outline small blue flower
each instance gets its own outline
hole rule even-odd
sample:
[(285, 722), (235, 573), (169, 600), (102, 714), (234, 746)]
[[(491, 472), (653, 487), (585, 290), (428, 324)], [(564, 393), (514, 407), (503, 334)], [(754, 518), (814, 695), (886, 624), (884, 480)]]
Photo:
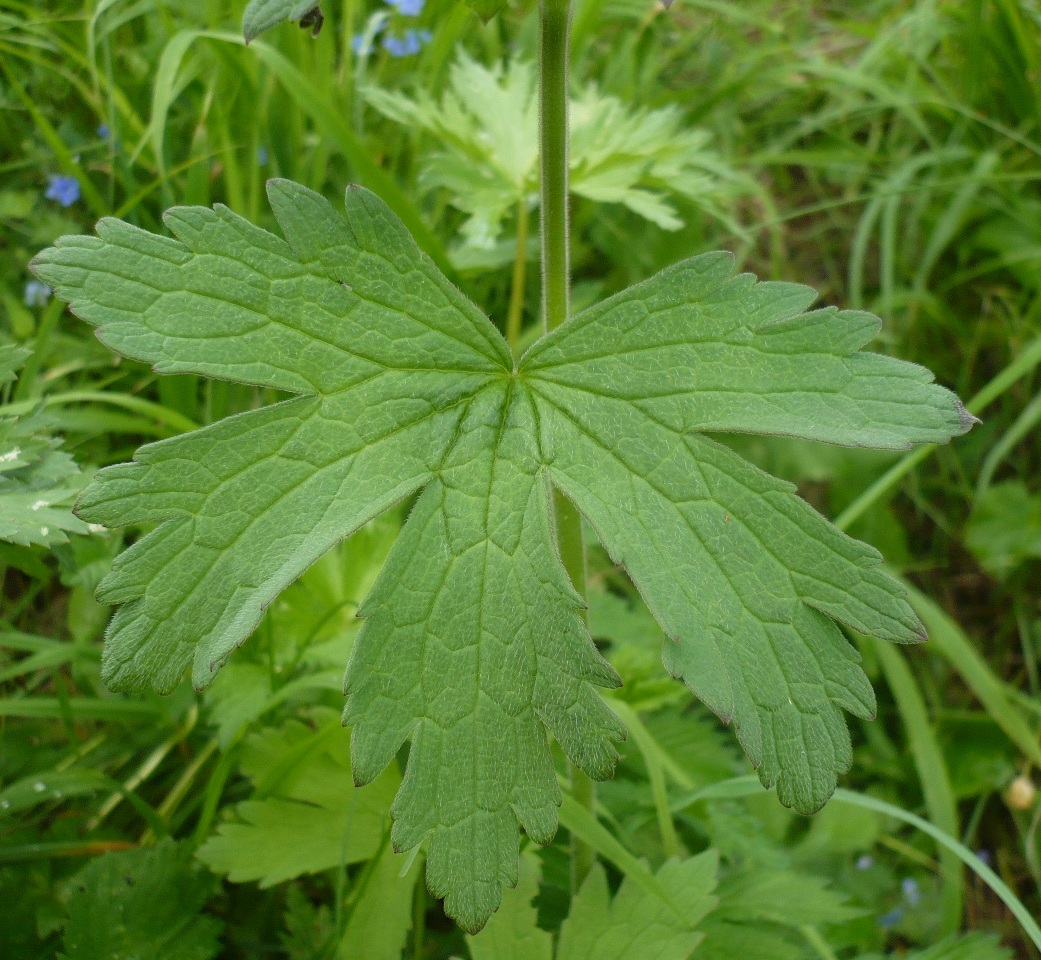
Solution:
[(865, 871), (872, 868), (875, 863), (874, 859), (870, 854), (865, 854), (858, 858), (855, 864), (856, 870)]
[(269, 154), (268, 149), (262, 145), (258, 148), (257, 155), (258, 166), (267, 166), (269, 159)]
[(382, 41), (383, 48), (393, 57), (401, 58), (418, 54), (424, 44), (431, 42), (432, 35), (429, 30), (408, 29), (401, 36), (391, 35), (385, 36)]
[(992, 851), (982, 848), (976, 851), (976, 855), (978, 859), (988, 866), (992, 865), (993, 861)]
[(78, 180), (74, 177), (56, 174), (49, 177), (48, 187), (45, 193), (45, 198), (59, 202), (64, 207), (69, 207), (80, 199), (80, 186)]
[(903, 911), (899, 906), (878, 917), (878, 925), (884, 929), (888, 929), (897, 925), (903, 917)]
[(52, 294), (52, 289), (48, 286), (40, 281), (35, 279), (30, 279), (25, 285), (23, 298), (26, 305), (30, 307), (41, 307), (46, 305)]
[(386, 2), (404, 16), (414, 17), (419, 15), (422, 11), (425, 4), (425, 0), (386, 0)]
[(96, 132), (98, 137), (103, 140), (109, 139), (111, 130), (106, 123), (103, 122), (98, 125)]
[(917, 881), (911, 877), (907, 877), (902, 881), (901, 888), (902, 892), (907, 903), (913, 907), (918, 905), (921, 900), (921, 893)]

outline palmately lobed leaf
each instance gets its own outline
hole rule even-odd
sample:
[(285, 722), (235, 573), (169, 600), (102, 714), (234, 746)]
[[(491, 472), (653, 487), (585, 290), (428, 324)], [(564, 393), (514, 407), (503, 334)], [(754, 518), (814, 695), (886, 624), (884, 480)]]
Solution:
[(376, 196), (352, 187), (342, 214), (318, 194), (286, 181), (271, 181), (270, 197), (284, 240), (221, 208), (177, 208), (166, 216), (172, 239), (102, 220), (96, 237), (66, 238), (39, 256), (34, 269), (112, 348), (164, 371), (217, 376), (290, 391), (292, 398), (141, 449), (135, 461), (103, 470), (80, 501), (83, 518), (108, 525), (157, 524), (118, 559), (99, 596), (122, 605), (110, 625), (103, 670), (113, 688), (170, 690), (188, 667), (201, 687), (255, 628), (268, 604), (325, 551), (394, 504), (415, 496), (412, 513), (360, 614), (364, 619), (348, 669), (346, 722), (354, 726), (351, 763), (356, 782), (370, 782), (410, 739), (408, 771), (393, 807), (396, 849), (428, 843), (428, 883), (467, 930), (478, 930), (517, 878), (518, 825), (542, 843), (555, 833), (560, 795), (547, 737), (593, 777), (609, 776), (623, 727), (594, 691), (619, 681), (593, 647), (556, 549), (550, 492), (554, 485), (577, 505), (616, 562), (626, 568), (668, 636), (664, 663), (735, 730), (762, 779), (787, 804), (811, 812), (827, 799), (852, 756), (843, 710), (870, 717), (874, 695), (837, 623), (901, 643), (923, 638), (922, 628), (876, 551), (840, 533), (782, 482), (757, 469), (705, 433), (759, 432), (894, 449), (962, 434), (973, 419), (918, 366), (860, 351), (879, 321), (861, 312), (808, 309), (814, 296), (807, 288), (735, 276), (728, 255), (697, 256), (575, 317), (533, 346), (517, 367), (493, 324), (441, 275)]

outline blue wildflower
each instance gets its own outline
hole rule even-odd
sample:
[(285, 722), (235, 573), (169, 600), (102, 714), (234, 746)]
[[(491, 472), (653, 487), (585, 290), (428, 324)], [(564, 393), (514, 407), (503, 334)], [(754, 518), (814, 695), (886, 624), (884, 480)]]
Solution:
[(46, 305), (52, 294), (52, 289), (48, 286), (40, 281), (35, 279), (30, 279), (25, 285), (23, 298), (26, 305), (30, 307), (41, 307)]
[(258, 166), (266, 166), (269, 159), (269, 154), (268, 149), (262, 145), (258, 148), (257, 155)]
[(897, 925), (903, 917), (903, 910), (897, 907), (878, 917), (878, 925), (884, 929), (888, 929)]
[(386, 2), (404, 16), (414, 17), (419, 15), (422, 11), (425, 4), (425, 0), (386, 0)]
[(80, 199), (80, 186), (78, 180), (74, 177), (56, 174), (49, 177), (48, 187), (45, 193), (45, 198), (59, 202), (64, 207), (69, 207)]
[(921, 893), (917, 881), (911, 877), (907, 877), (902, 882), (901, 886), (902, 892), (907, 903), (913, 907), (918, 905), (921, 900)]
[(111, 130), (106, 123), (102, 122), (98, 126), (96, 130), (97, 135), (100, 139), (105, 140), (109, 139)]
[(382, 45), (392, 57), (402, 58), (417, 54), (425, 44), (430, 42), (432, 35), (429, 30), (408, 29), (400, 36), (388, 35), (383, 38)]
[(993, 862), (992, 852), (987, 849), (982, 848), (976, 851), (976, 855), (978, 859), (988, 866), (991, 866)]
[(865, 854), (858, 858), (855, 864), (856, 869), (862, 871), (868, 870), (874, 866), (875, 862), (872, 856), (868, 854)]

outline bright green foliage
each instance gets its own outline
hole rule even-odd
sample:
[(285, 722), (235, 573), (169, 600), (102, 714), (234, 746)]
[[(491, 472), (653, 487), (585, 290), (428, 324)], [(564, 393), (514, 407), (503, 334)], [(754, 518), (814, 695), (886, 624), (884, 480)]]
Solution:
[[(67, 533), (88, 533), (88, 525), (71, 514), (70, 507), (88, 478), (81, 474), (72, 457), (59, 449), (61, 441), (46, 434), (47, 420), (41, 412), (22, 417), (4, 417), (4, 409), (0, 406), (0, 540), (24, 546), (51, 546), (67, 542)], [(0, 344), (0, 387), (12, 381), (29, 354), (26, 349)]]
[[(373, 86), (364, 91), (367, 101), (384, 115), (411, 128), (424, 130), (438, 140), (441, 148), (430, 157), (422, 173), (422, 184), (428, 189), (445, 189), (455, 207), (469, 215), (461, 231), (470, 247), (489, 248), (498, 238), (504, 221), (520, 204), (535, 205), (538, 199), (538, 154), (536, 74), (533, 64), (519, 61), (490, 69), (462, 54), (451, 70), (449, 84), (439, 104), (420, 88), (413, 98)], [(680, 111), (672, 107), (634, 112), (616, 98), (586, 86), (572, 103), (570, 125), (570, 188), (573, 193), (601, 203), (620, 203), (664, 229), (676, 230), (683, 224), (667, 198), (679, 195), (697, 203), (709, 214), (728, 222), (723, 201), (739, 178), (708, 145), (708, 133), (687, 127)]]
[(114, 688), (171, 690), (189, 664), (202, 687), (256, 626), (267, 605), (328, 548), (398, 501), (420, 496), (367, 601), (346, 681), (354, 779), (368, 783), (412, 740), (409, 768), (393, 808), (397, 849), (428, 842), (428, 883), (467, 929), (479, 929), (517, 876), (517, 823), (539, 842), (553, 836), (560, 794), (546, 733), (595, 778), (609, 775), (622, 727), (593, 689), (618, 682), (585, 634), (577, 598), (555, 554), (549, 492), (552, 483), (576, 503), (616, 562), (627, 569), (667, 634), (666, 665), (735, 729), (766, 786), (776, 784), (781, 801), (808, 812), (822, 805), (851, 758), (842, 708), (870, 716), (873, 693), (834, 620), (901, 643), (921, 638), (922, 628), (874, 550), (841, 534), (793, 493), (702, 432), (765, 432), (888, 449), (947, 439), (971, 424), (956, 399), (918, 366), (857, 350), (877, 331), (877, 319), (857, 312), (805, 311), (815, 296), (805, 287), (736, 277), (725, 253), (693, 258), (585, 312), (538, 342), (516, 368), (496, 328), (436, 270), (381, 201), (363, 189), (348, 190), (345, 218), (317, 194), (287, 181), (271, 181), (270, 196), (285, 242), (221, 208), (174, 208), (166, 218), (173, 240), (103, 219), (96, 237), (67, 237), (38, 257), (35, 270), (116, 350), (166, 371), (218, 376), (290, 391), (297, 397), (140, 450), (136, 462), (103, 470), (80, 501), (84, 518), (109, 525), (160, 523), (118, 559), (98, 595), (122, 606), (111, 623), (103, 673)]
[(143, 848), (110, 853), (93, 860), (71, 880), (63, 956), (69, 960), (108, 960), (115, 957), (142, 960), (208, 960), (218, 954), (221, 923), (215, 918), (200, 915), (200, 911), (214, 890), (214, 878), (193, 863), (191, 846), (166, 839), (153, 849)]
[(401, 781), (396, 771), (388, 770), (365, 790), (354, 790), (349, 761), (336, 734), (342, 732), (338, 723), (328, 718), (316, 733), (296, 720), (276, 729), (267, 729), (249, 739), (240, 769), (254, 782), (255, 796), (236, 805), (231, 814), (199, 851), (200, 861), (235, 882), (259, 881), (261, 886), (268, 886), (296, 877), (374, 858), (389, 828), (385, 813)]
[(656, 960), (685, 960), (704, 937), (697, 926), (715, 905), (717, 857), (712, 851), (683, 861), (669, 860), (656, 872), (660, 886), (672, 893), (673, 901), (670, 905), (627, 876), (612, 899), (603, 867), (595, 865), (572, 901), (570, 912), (563, 924), (555, 952), (551, 934), (537, 927), (537, 912), (531, 903), (538, 891), (540, 871), (537, 859), (531, 856), (522, 857), (519, 886), (504, 895), (502, 908), (481, 933), (467, 939), (472, 960), (639, 960), (652, 957)]

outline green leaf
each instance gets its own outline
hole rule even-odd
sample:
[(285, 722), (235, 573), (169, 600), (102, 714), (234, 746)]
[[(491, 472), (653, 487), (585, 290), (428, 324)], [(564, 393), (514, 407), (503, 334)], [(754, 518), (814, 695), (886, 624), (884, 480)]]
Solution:
[(712, 851), (682, 861), (669, 860), (656, 872), (658, 882), (673, 894), (678, 912), (627, 876), (612, 899), (605, 870), (595, 864), (572, 901), (569, 917), (563, 922), (555, 954), (550, 934), (537, 928), (537, 912), (531, 904), (538, 891), (539, 865), (533, 856), (522, 857), (521, 877), (516, 889), (505, 894), (502, 908), (480, 934), (466, 938), (472, 960), (553, 960), (638, 960), (648, 956), (661, 960), (686, 960), (704, 936), (696, 927), (714, 907), (717, 899), (711, 894), (715, 887), (718, 858)]
[[(67, 533), (88, 533), (88, 525), (73, 515), (70, 508), (89, 478), (82, 474), (71, 456), (60, 450), (61, 441), (48, 435), (49, 423), (42, 411), (19, 417), (4, 417), (4, 408), (0, 406), (0, 540), (24, 546), (52, 546), (68, 542)], [(30, 352), (24, 348), (0, 344), (0, 385), (12, 382)]]
[(0, 346), (0, 385), (11, 383), (16, 379), (17, 372), (23, 365), (32, 352), (26, 348), (5, 344)]
[(117, 220), (101, 220), (97, 238), (70, 236), (39, 256), (37, 268), (114, 349), (167, 373), (193, 372), (292, 391), (304, 396), (232, 418), (191, 434), (141, 448), (136, 462), (103, 470), (78, 504), (80, 517), (110, 526), (167, 520), (120, 557), (98, 591), (102, 601), (125, 604), (111, 623), (104, 677), (113, 688), (172, 690), (190, 662), (195, 684), (201, 687), (253, 630), (271, 600), (330, 547), (422, 485), (444, 457), (461, 413), (460, 402), (501, 373), (509, 352), (491, 324), (442, 277), (380, 201), (360, 188), (349, 190), (346, 220), (318, 195), (286, 181), (271, 181), (270, 197), (289, 244), (221, 208), (175, 208), (165, 218), (177, 240), (154, 236)]
[(773, 869), (757, 865), (752, 868), (726, 878), (719, 887), (720, 906), (711, 920), (755, 924), (770, 923), (782, 926), (823, 925), (843, 923), (862, 915), (862, 909), (847, 905), (848, 898), (844, 893), (830, 889), (826, 881), (809, 873), (783, 869)]
[[(504, 220), (515, 213), (519, 203), (538, 204), (538, 151), (536, 66), (520, 59), (487, 67), (462, 53), (451, 68), (448, 87), (439, 104), (421, 87), (412, 98), (371, 85), (362, 91), (368, 103), (390, 119), (433, 136), (441, 148), (425, 157), (420, 183), (426, 188), (446, 191), (453, 206), (469, 215), (461, 229), (468, 251), (493, 249), (502, 231)], [(580, 91), (571, 106), (569, 161), (571, 192), (599, 203), (618, 203), (666, 230), (678, 230), (683, 224), (670, 199), (683, 197), (740, 234), (741, 228), (726, 213), (731, 197), (750, 188), (747, 181), (710, 148), (708, 132), (690, 129), (681, 111), (672, 107), (635, 111), (616, 98), (589, 86)]]
[(206, 960), (219, 954), (220, 921), (199, 913), (214, 889), (214, 879), (193, 863), (191, 846), (165, 839), (152, 849), (138, 849), (106, 854), (92, 861), (71, 880), (64, 943), (66, 960), (108, 960), (113, 957), (133, 957), (139, 960)]
[(243, 17), (243, 32), (246, 43), (250, 42), (263, 32), (285, 21), (298, 22), (319, 7), (315, 0), (250, 0)]
[(562, 926), (556, 960), (638, 960), (643, 957), (654, 957), (658, 960), (685, 960), (704, 937), (696, 927), (717, 903), (714, 895), (718, 858), (713, 850), (683, 861), (669, 859), (656, 873), (659, 884), (669, 890), (680, 909), (679, 914), (627, 875), (614, 898), (610, 898), (606, 874), (602, 866), (595, 864), (572, 903), (570, 914)]
[(166, 214), (172, 240), (104, 219), (96, 237), (67, 237), (38, 257), (34, 269), (116, 350), (166, 371), (220, 377), (297, 393), (296, 397), (139, 450), (136, 462), (102, 470), (79, 503), (84, 519), (109, 525), (158, 524), (119, 558), (99, 589), (102, 599), (123, 605), (112, 621), (104, 658), (104, 677), (114, 688), (171, 690), (190, 663), (196, 685), (207, 684), (282, 590), (328, 549), (395, 503), (415, 496), (413, 511), (366, 601), (346, 680), (354, 780), (369, 783), (410, 739), (409, 764), (394, 807), (394, 845), (402, 850), (427, 842), (427, 883), (468, 930), (479, 929), (517, 878), (518, 824), (539, 843), (554, 835), (560, 794), (547, 733), (592, 777), (609, 775), (623, 726), (594, 692), (619, 681), (587, 637), (577, 597), (556, 554), (549, 485), (571, 498), (639, 588), (667, 635), (665, 663), (722, 717), (733, 722), (748, 754), (784, 802), (808, 812), (825, 802), (851, 755), (842, 709), (870, 716), (874, 695), (835, 621), (902, 643), (922, 638), (922, 628), (875, 551), (836, 530), (784, 485), (704, 434), (759, 431), (855, 445), (901, 448), (965, 432), (972, 418), (918, 366), (859, 351), (879, 322), (862, 312), (806, 311), (814, 295), (804, 287), (732, 276), (731, 258), (715, 253), (687, 261), (579, 315), (534, 346), (517, 369), (495, 327), (439, 273), (377, 197), (356, 187), (348, 191), (345, 217), (317, 194), (286, 181), (271, 181), (270, 195), (285, 241), (220, 208), (178, 208)]
[(729, 874), (721, 881), (718, 889), (719, 905), (701, 926), (706, 936), (696, 955), (705, 960), (728, 960), (733, 957), (747, 957), (751, 960), (794, 960), (805, 955), (801, 927), (807, 926), (817, 927), (843, 923), (863, 915), (864, 911), (848, 905), (846, 895), (829, 887), (826, 881), (807, 872), (767, 866), (760, 862), (750, 864), (738, 872)]
[(242, 770), (258, 786), (253, 798), (237, 804), (199, 851), (199, 859), (217, 873), (225, 874), (234, 882), (258, 881), (265, 887), (299, 876), (369, 859), (379, 852), (387, 828), (386, 811), (401, 779), (390, 770), (365, 790), (355, 790), (339, 724), (327, 722), (317, 733), (295, 720), (278, 729), (269, 729), (249, 739)]

